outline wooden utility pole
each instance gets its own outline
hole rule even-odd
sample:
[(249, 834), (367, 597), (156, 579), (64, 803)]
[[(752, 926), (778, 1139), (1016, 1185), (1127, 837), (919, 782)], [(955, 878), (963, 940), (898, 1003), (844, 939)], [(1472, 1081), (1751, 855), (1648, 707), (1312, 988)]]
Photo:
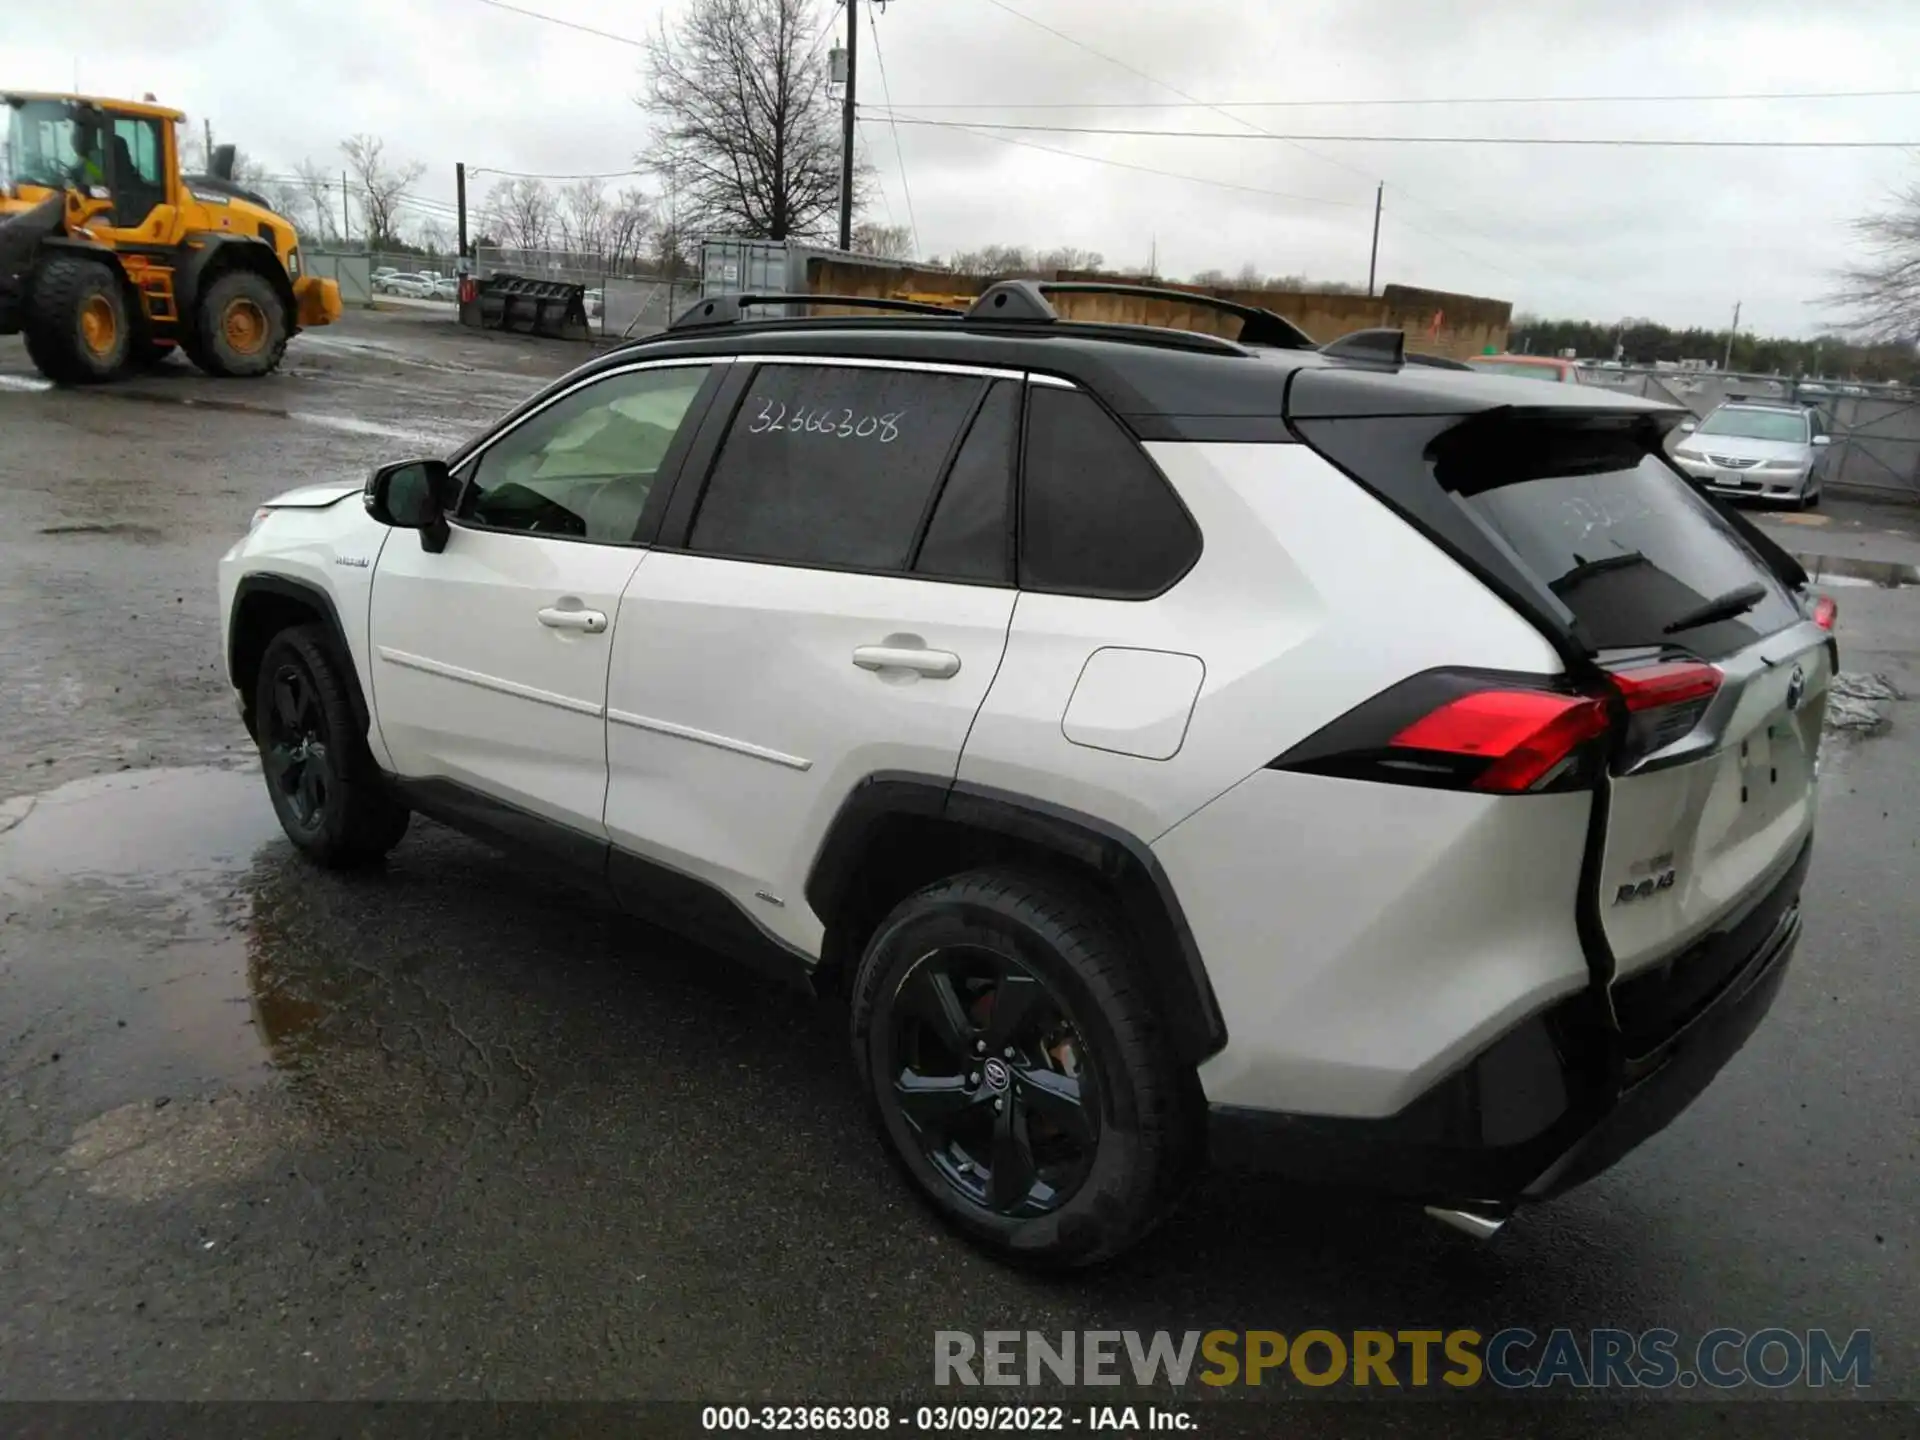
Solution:
[(1369, 298), (1375, 297), (1380, 224), (1384, 190), (1384, 182), (1379, 182), (1376, 192), (1376, 205), (1373, 226), (1367, 293)]
[(204, 162), (210, 172), (213, 168), (213, 133), (211, 127), (210, 117), (203, 117), (205, 151)]
[(858, 9), (859, 0), (845, 0), (847, 12), (846, 75), (842, 122), (843, 142), (839, 230), (839, 248), (843, 251), (851, 250), (854, 189)]
[(1731, 369), (1731, 362), (1734, 343), (1738, 331), (1740, 315), (1742, 306), (1741, 302), (1736, 302), (1734, 309), (1732, 323), (1727, 339), (1721, 368), (1723, 372)]
[[(466, 170), (464, 162), (456, 162), (457, 232), (457, 253), (463, 260), (468, 254), (468, 219), (466, 185)], [(457, 269), (465, 268), (457, 265)]]
[(348, 185), (347, 172), (343, 170), (342, 177), (343, 244), (350, 240), (350, 219)]

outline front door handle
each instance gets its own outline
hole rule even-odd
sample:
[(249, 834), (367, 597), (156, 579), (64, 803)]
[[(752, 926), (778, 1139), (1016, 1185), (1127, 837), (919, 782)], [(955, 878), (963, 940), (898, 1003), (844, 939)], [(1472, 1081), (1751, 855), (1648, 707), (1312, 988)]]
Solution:
[(595, 610), (546, 607), (536, 612), (539, 623), (550, 628), (596, 634), (603, 633), (609, 627), (606, 614)]
[(923, 648), (909, 648), (881, 645), (858, 646), (853, 652), (853, 664), (869, 671), (896, 669), (909, 670), (934, 679), (949, 679), (960, 671), (961, 658), (952, 652)]

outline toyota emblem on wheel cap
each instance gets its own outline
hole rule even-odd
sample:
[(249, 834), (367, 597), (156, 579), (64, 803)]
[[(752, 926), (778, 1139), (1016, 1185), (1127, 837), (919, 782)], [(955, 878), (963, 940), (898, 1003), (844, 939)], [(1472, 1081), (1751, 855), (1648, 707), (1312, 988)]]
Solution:
[(1009, 1068), (998, 1058), (990, 1058), (985, 1062), (984, 1069), (985, 1082), (988, 1088), (997, 1092), (1007, 1090), (1011, 1077)]

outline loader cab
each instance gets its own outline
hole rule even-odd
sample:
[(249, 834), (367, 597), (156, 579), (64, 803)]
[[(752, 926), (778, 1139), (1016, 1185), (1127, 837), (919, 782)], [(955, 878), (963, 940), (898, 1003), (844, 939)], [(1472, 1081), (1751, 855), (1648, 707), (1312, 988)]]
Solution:
[(87, 208), (115, 230), (137, 231), (145, 227), (157, 209), (172, 202), (175, 175), (173, 113), (155, 107), (106, 105), (79, 97), (40, 95), (7, 95), (6, 173), (0, 177), (0, 213), (30, 208), (55, 192), (71, 189), (80, 195)]

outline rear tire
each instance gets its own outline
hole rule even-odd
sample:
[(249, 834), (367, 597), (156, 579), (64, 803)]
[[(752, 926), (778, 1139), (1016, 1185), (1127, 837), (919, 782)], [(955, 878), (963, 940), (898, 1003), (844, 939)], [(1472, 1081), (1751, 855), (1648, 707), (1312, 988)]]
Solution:
[(188, 343), (189, 354), (198, 367), (212, 375), (228, 377), (258, 377), (272, 372), (280, 363), (290, 336), (289, 317), (274, 286), (264, 275), (249, 269), (234, 269), (219, 275), (199, 297)]
[(852, 992), (851, 1044), (882, 1139), (917, 1189), (942, 1218), (970, 1240), (1001, 1257), (1040, 1268), (1079, 1268), (1106, 1260), (1138, 1241), (1166, 1217), (1196, 1172), (1203, 1152), (1197, 1083), (1170, 1052), (1151, 994), (1103, 899), (1090, 888), (1013, 869), (989, 869), (947, 878), (908, 897), (881, 923), (867, 946)]
[(358, 727), (348, 695), (345, 667), (335, 658), (328, 630), (317, 624), (284, 629), (269, 642), (263, 655), (254, 692), (254, 727), (270, 797), (288, 838), (311, 858), (327, 868), (353, 868), (376, 863), (398, 843), (407, 829), (411, 812), (392, 797)]
[(73, 385), (100, 383), (114, 379), (126, 367), (134, 340), (125, 292), (117, 273), (107, 264), (82, 256), (56, 255), (41, 262), (32, 280), (24, 318), (25, 341), (30, 358), (43, 375), (57, 383)]

